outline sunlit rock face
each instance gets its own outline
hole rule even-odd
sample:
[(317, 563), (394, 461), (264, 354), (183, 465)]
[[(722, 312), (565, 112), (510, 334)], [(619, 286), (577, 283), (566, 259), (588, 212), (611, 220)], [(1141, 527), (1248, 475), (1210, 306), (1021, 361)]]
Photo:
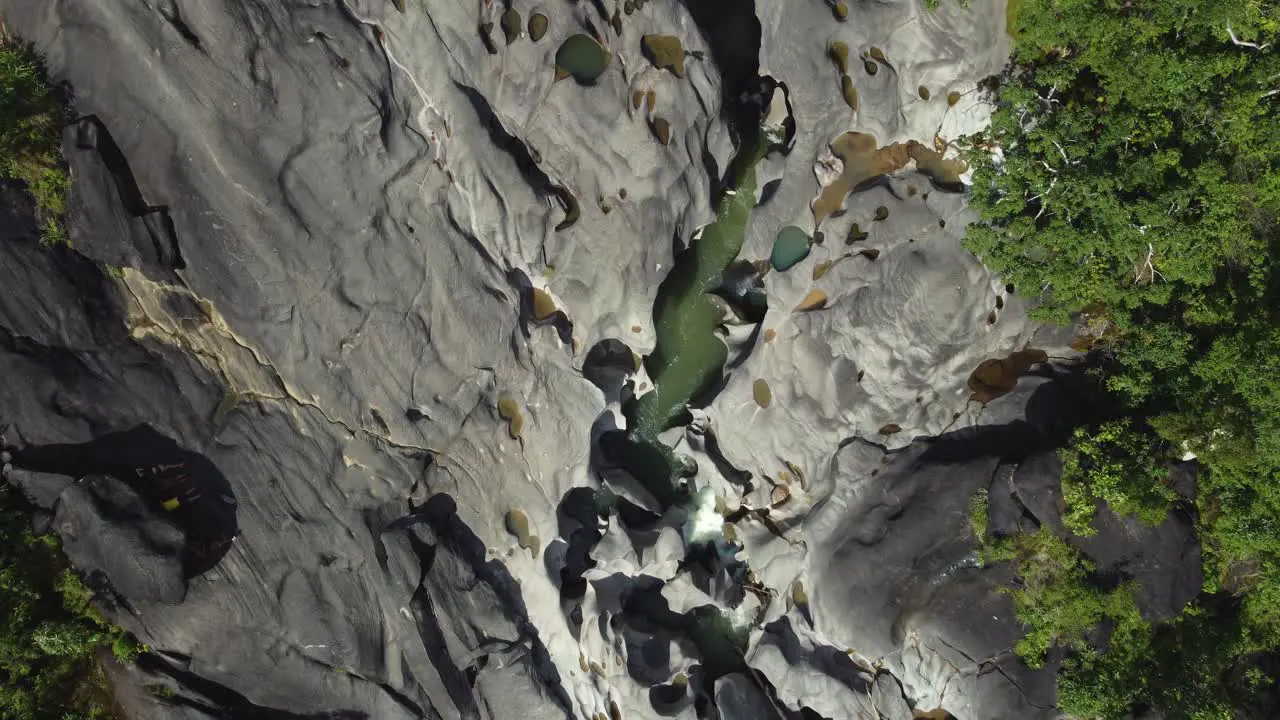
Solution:
[[(110, 616), (154, 649), (134, 668), (113, 670), (121, 704), (138, 717), (545, 718), (767, 718), (1054, 717), (1052, 675), (1025, 669), (1008, 650), (1021, 633), (996, 577), (976, 565), (967, 517), (970, 496), (984, 488), (1009, 522), (1057, 517), (1051, 446), (1074, 410), (1049, 363), (1029, 364), (992, 394), (970, 382), (980, 363), (1032, 348), (1067, 357), (1063, 339), (1028, 322), (1021, 301), (958, 244), (970, 220), (950, 142), (983, 127), (991, 107), (976, 85), (1007, 61), (1002, 3), (850, 2), (844, 22), (823, 2), (430, 3), (371, 0), (242, 3), (0, 0), (8, 31), (32, 40), (73, 95), (76, 118), (63, 143), (73, 176), (68, 248), (41, 248), (28, 201), (13, 187), (0, 197), (0, 420), (16, 448), (75, 447), (89, 465), (16, 463), (11, 475), (41, 505)], [(715, 289), (729, 365), (659, 437), (682, 471), (668, 497), (610, 451), (633, 397), (655, 390), (642, 358), (655, 350), (654, 310), (663, 281), (731, 194), (746, 118), (769, 129), (775, 148), (760, 161), (742, 248), (732, 286)], [(781, 228), (796, 227), (813, 245), (783, 272), (765, 267)], [(89, 441), (137, 430), (164, 447)], [(182, 462), (215, 470), (134, 472)], [(847, 83), (828, 48), (845, 43)]]

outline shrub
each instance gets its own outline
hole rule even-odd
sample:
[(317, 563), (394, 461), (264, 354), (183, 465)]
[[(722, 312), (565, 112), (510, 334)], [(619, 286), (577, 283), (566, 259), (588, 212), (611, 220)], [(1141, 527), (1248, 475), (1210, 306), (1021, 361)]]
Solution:
[(61, 139), (66, 113), (47, 77), (43, 63), (31, 47), (0, 35), (0, 179), (20, 180), (35, 199), (43, 240), (47, 244), (66, 243), (62, 221), (69, 178), (61, 152)]
[(1158, 446), (1153, 448), (1151, 440), (1153, 433), (1134, 432), (1131, 421), (1127, 418), (1103, 423), (1095, 428), (1081, 428), (1076, 431), (1067, 447), (1061, 452), (1063, 463), (1061, 482), (1066, 509), (1063, 519), (1065, 526), (1076, 535), (1087, 536), (1095, 533), (1092, 522), (1096, 514), (1098, 500), (1105, 501), (1116, 514), (1133, 516), (1149, 525), (1157, 525), (1164, 520), (1176, 494), (1168, 485), (1168, 468)]
[[(1119, 411), (1076, 434), (1063, 452), (1067, 528), (1087, 535), (1098, 501), (1120, 512), (1158, 523), (1172, 498), (1164, 470), (1170, 451), (1195, 453), (1200, 464), (1195, 503), (1205, 566), (1205, 592), (1180, 616), (1144, 632), (1129, 624), (1128, 601), (1097, 592), (1087, 566), (1056, 555), (1049, 540), (1010, 539), (989, 544), (1021, 558), (1029, 542), (1051, 559), (1037, 590), (1015, 589), (1015, 603), (1033, 631), (1020, 649), (1034, 659), (1052, 641), (1072, 648), (1060, 679), (1063, 707), (1086, 717), (1116, 717), (1141, 704), (1173, 717), (1224, 717), (1250, 700), (1251, 686), (1242, 680), (1261, 655), (1280, 652), (1280, 380), (1280, 115), (1280, 13), (1275, 4), (1253, 0), (1183, 0), (1179, 2), (1121, 2), (1117, 0), (1025, 0), (1009, 4), (1015, 63), (1000, 80), (991, 129), (968, 141), (968, 158), (975, 169), (972, 205), (986, 221), (970, 228), (966, 245), (1034, 301), (1037, 318), (1064, 323), (1086, 314), (1094, 327), (1090, 360)], [(1083, 642), (1089, 621), (1113, 628), (1106, 644)]]
[(110, 647), (121, 660), (130, 661), (145, 649), (131, 635), (107, 622), (90, 604), (92, 595), (68, 566), (55, 536), (33, 534), (24, 501), (12, 487), (0, 486), (0, 631), (0, 716), (19, 719), (47, 717), (112, 718), (105, 676), (98, 664), (99, 649)]

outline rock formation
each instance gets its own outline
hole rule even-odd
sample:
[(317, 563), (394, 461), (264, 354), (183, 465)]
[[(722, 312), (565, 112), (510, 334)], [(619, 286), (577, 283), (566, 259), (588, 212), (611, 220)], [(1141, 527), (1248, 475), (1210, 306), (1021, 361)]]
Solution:
[[(976, 85), (1007, 62), (1003, 3), (982, 0), (929, 12), (912, 0), (843, 4), (845, 22), (825, 2), (637, 2), (488, 3), (67, 0), (45, 3), (0, 0), (8, 30), (32, 41), (73, 95), (76, 120), (64, 133), (72, 176), (68, 247), (41, 247), (28, 200), (12, 186), (0, 198), (0, 420), (15, 448), (96, 447), (94, 467), (16, 462), (11, 475), (42, 507), (78, 569), (101, 580), (106, 612), (153, 649), (134, 667), (113, 670), (119, 703), (139, 718), (906, 718), (1054, 718), (1053, 670), (1030, 671), (1009, 652), (1020, 631), (1009, 600), (975, 560), (966, 512), (973, 493), (987, 488), (996, 507), (1055, 521), (1053, 444), (1075, 402), (1050, 362), (1023, 368), (978, 400), (968, 382), (977, 367), (1033, 348), (1068, 357), (1067, 338), (1027, 321), (1022, 302), (958, 244), (971, 215), (935, 149), (982, 127), (989, 112)], [(720, 295), (728, 365), (658, 437), (681, 470), (672, 496), (660, 497), (601, 440), (626, 429), (628, 403), (663, 382), (637, 361), (655, 350), (654, 310), (663, 281), (731, 191), (749, 107), (787, 137), (760, 162), (740, 259), (766, 262), (784, 227), (814, 238), (809, 255)], [(151, 497), (128, 471), (162, 465), (150, 442), (217, 471), (228, 487), (187, 479), (198, 500), (234, 514), (234, 540), (199, 572), (183, 572), (191, 544), (213, 536), (167, 516), (169, 497)], [(841, 188), (845, 132), (902, 156)], [(858, 109), (851, 110), (827, 49), (838, 41), (879, 71), (848, 63)], [(558, 52), (568, 38), (606, 52), (557, 71)], [(840, 240), (865, 231), (859, 254)], [(817, 290), (824, 302), (793, 311)], [(676, 38), (655, 51), (643, 38)], [(171, 698), (140, 691), (160, 682)]]

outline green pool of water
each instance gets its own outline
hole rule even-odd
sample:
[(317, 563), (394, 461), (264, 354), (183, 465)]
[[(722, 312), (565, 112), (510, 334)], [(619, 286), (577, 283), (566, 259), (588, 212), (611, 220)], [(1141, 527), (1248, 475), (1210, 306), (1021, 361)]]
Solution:
[(727, 347), (714, 332), (721, 319), (721, 311), (707, 295), (719, 285), (722, 273), (736, 258), (741, 250), (757, 187), (756, 166), (766, 153), (768, 143), (762, 138), (740, 151), (739, 165), (742, 169), (733, 188), (724, 193), (718, 203), (716, 218), (678, 259), (675, 267), (659, 289), (654, 309), (654, 319), (657, 338), (655, 350), (646, 360), (646, 367), (655, 389), (639, 399), (630, 429), (632, 440), (655, 443), (658, 434), (670, 426), (690, 400), (716, 380), (727, 358)]

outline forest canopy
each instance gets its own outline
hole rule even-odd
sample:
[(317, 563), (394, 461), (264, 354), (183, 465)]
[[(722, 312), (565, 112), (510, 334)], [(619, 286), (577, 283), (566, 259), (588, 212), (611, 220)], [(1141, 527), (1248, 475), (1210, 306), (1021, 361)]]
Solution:
[[(975, 171), (972, 203), (986, 221), (970, 229), (966, 245), (1034, 302), (1040, 319), (1076, 324), (1094, 376), (1114, 400), (1112, 417), (1078, 430), (1064, 451), (1065, 534), (1087, 535), (1100, 503), (1148, 522), (1158, 522), (1177, 499), (1167, 482), (1170, 463), (1193, 455), (1198, 461), (1197, 488), (1192, 508), (1204, 556), (1204, 591), (1180, 616), (1152, 625), (1137, 620), (1129, 602), (1097, 584), (1086, 562), (1052, 541), (987, 539), (1000, 552), (987, 553), (1027, 572), (1014, 601), (1040, 655), (1049, 636), (1069, 651), (1059, 686), (1062, 709), (1083, 717), (1119, 717), (1131, 708), (1156, 707), (1168, 717), (1217, 718), (1254, 707), (1280, 646), (1280, 143), (1280, 10), (1274, 0), (1021, 0), (1008, 18), (1015, 41), (1013, 64), (999, 83), (992, 127), (967, 145)], [(1113, 628), (1105, 652), (1080, 640), (1082, 621)], [(1050, 545), (1060, 571), (1049, 577), (1034, 561)]]

